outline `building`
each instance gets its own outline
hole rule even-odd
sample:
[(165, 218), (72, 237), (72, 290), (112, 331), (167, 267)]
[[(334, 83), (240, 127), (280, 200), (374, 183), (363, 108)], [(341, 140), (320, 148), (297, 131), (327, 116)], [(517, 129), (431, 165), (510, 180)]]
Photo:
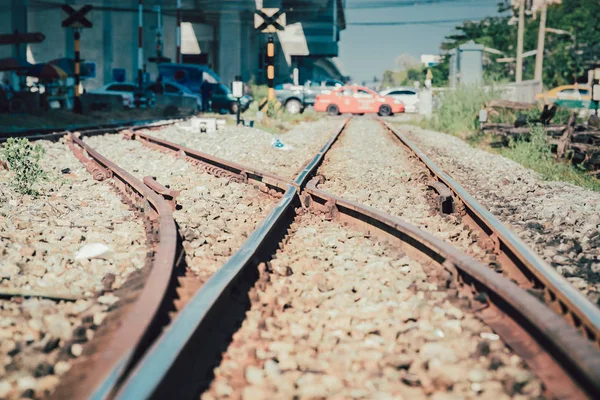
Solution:
[[(269, 7), (284, 8), (289, 27), (274, 36), (277, 48), (276, 67), (276, 82), (292, 80), (295, 67), (301, 81), (329, 76), (339, 79), (342, 75), (334, 58), (338, 55), (339, 31), (345, 28), (344, 8), (346, 0), (182, 0), (182, 62), (209, 64), (222, 78), (227, 85), (239, 74), (246, 80), (264, 81), (263, 65), (266, 48), (267, 35), (254, 30), (254, 13), (257, 8)], [(0, 58), (15, 56), (27, 57), (30, 62), (37, 63), (74, 55), (73, 29), (61, 27), (61, 23), (67, 16), (60, 6), (67, 3), (76, 9), (88, 3), (95, 7), (88, 16), (94, 27), (81, 31), (81, 56), (86, 62), (95, 63), (95, 76), (86, 80), (85, 87), (92, 88), (113, 81), (114, 69), (124, 69), (128, 81), (136, 80), (138, 68), (138, 0), (56, 0), (52, 1), (30, 0), (0, 0), (0, 35), (16, 32), (41, 32), (47, 37), (41, 44), (8, 45), (0, 46)], [(177, 52), (177, 0), (143, 0), (143, 67), (154, 78), (157, 70), (156, 65), (148, 59), (156, 55), (158, 18), (157, 6), (159, 6), (162, 23), (162, 55), (175, 61)], [(300, 42), (305, 44), (300, 50), (294, 44)]]

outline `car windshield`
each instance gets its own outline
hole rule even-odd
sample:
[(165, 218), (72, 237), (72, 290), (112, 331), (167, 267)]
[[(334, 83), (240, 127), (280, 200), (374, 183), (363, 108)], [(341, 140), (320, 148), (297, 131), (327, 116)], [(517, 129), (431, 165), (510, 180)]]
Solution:
[(135, 86), (131, 85), (123, 84), (114, 84), (109, 86), (105, 89), (108, 91), (120, 91), (131, 92), (135, 91)]
[(367, 91), (362, 89), (358, 89), (355, 95), (355, 97), (360, 98), (372, 98), (373, 96), (373, 94)]

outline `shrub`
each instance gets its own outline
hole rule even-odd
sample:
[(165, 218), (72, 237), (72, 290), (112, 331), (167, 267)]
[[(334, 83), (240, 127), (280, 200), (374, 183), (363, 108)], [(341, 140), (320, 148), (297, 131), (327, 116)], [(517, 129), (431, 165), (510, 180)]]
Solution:
[(46, 178), (46, 175), (38, 163), (46, 151), (40, 144), (33, 145), (27, 138), (18, 139), (14, 138), (9, 138), (5, 144), (1, 152), (9, 167), (13, 173), (11, 185), (18, 193), (30, 195), (39, 195), (35, 187), (39, 181)]
[(477, 131), (478, 117), (479, 112), (487, 102), (499, 96), (493, 91), (487, 91), (478, 86), (460, 86), (455, 89), (449, 90), (443, 93), (437, 115), (429, 124), (433, 129), (460, 136), (464, 138), (473, 132)]

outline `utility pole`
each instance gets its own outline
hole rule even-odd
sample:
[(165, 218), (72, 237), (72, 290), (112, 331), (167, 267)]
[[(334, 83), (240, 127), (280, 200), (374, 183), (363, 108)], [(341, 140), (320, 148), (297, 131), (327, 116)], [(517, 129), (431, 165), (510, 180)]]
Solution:
[(520, 0), (519, 9), (518, 34), (517, 50), (516, 63), (516, 82), (522, 82), (523, 64), (523, 53), (524, 31), (524, 18), (525, 0)]
[(176, 63), (181, 63), (181, 38), (182, 40), (181, 29), (182, 18), (181, 9), (181, 0), (177, 0), (177, 29), (176, 36), (177, 34), (176, 41), (177, 48), (176, 53)]
[(543, 83), (543, 64), (545, 41), (546, 26), (547, 10), (547, 4), (546, 0), (543, 0), (543, 4), (541, 9), (541, 13), (539, 29), (538, 34), (538, 45), (536, 59), (534, 79)]
[(139, 90), (142, 91), (143, 89), (143, 70), (144, 66), (143, 49), (143, 0), (138, 0), (138, 78)]

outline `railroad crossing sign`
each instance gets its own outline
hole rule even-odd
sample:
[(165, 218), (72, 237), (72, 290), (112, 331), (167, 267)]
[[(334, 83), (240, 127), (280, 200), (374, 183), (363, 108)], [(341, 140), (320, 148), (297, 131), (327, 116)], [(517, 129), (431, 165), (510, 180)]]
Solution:
[(85, 5), (78, 10), (76, 10), (72, 7), (68, 5), (62, 5), (61, 8), (66, 12), (68, 16), (62, 23), (62, 27), (67, 28), (67, 27), (76, 28), (91, 28), (93, 25), (91, 21), (84, 16), (93, 9), (93, 5)]
[(16, 32), (13, 34), (4, 34), (0, 35), (0, 45), (8, 45), (30, 43), (39, 43), (45, 41), (45, 35), (39, 32), (29, 33), (20, 33)]
[(254, 17), (255, 29), (261, 31), (265, 33), (274, 33), (278, 31), (284, 30), (286, 25), (286, 15), (281, 9), (275, 8), (265, 8), (256, 11)]

